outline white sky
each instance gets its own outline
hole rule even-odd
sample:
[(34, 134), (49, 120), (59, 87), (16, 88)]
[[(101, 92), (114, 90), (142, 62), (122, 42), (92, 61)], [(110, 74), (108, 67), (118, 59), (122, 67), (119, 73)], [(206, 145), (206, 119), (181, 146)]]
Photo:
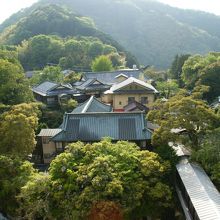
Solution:
[(1, 23), (7, 18), (14, 13), (20, 10), (21, 9), (29, 6), (38, 1), (36, 0), (0, 0), (0, 23)]
[(159, 1), (170, 5), (173, 6), (186, 9), (191, 9), (204, 11), (213, 13), (217, 15), (220, 15), (220, 0), (157, 0)]
[[(220, 15), (220, 0), (157, 0), (159, 1), (168, 4), (172, 6), (188, 9), (192, 9), (205, 11), (214, 13), (218, 15)], [(0, 23), (1, 23), (12, 14), (20, 10), (21, 9), (29, 6), (38, 1), (36, 0), (0, 0)], [(91, 1), (93, 0), (89, 0), (87, 1)]]

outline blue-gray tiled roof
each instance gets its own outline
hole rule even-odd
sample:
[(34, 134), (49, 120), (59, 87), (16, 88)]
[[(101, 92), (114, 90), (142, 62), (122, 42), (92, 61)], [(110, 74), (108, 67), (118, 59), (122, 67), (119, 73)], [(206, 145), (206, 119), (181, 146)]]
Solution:
[(144, 75), (142, 71), (137, 69), (133, 70), (134, 69), (128, 69), (126, 70), (118, 70), (114, 71), (98, 72), (89, 72), (83, 73), (84, 77), (88, 79), (92, 79), (95, 78), (100, 81), (107, 84), (115, 84), (113, 83), (117, 82), (117, 76), (121, 74), (122, 74), (128, 77), (133, 77), (139, 79), (141, 78), (142, 79), (145, 81), (149, 79)]
[[(47, 81), (45, 82), (44, 82), (39, 85), (32, 88), (32, 91), (36, 93), (41, 95), (42, 96), (53, 96), (63, 94), (76, 94), (81, 93), (75, 89), (69, 84), (59, 84)], [(61, 87), (63, 88), (58, 88)]]
[(151, 138), (151, 132), (147, 128), (145, 117), (145, 114), (142, 112), (122, 113), (110, 112), (108, 113), (93, 113), (75, 114), (71, 113), (65, 115), (62, 130), (62, 131), (51, 139), (54, 141), (62, 141), (66, 142), (83, 141), (98, 141), (105, 137), (110, 137), (114, 140), (128, 140), (132, 141), (139, 140), (147, 140)]
[(72, 112), (73, 113), (77, 113), (94, 112), (110, 112), (112, 111), (112, 107), (111, 106), (104, 103), (103, 103), (93, 96), (91, 96), (87, 101), (81, 104), (75, 108)]

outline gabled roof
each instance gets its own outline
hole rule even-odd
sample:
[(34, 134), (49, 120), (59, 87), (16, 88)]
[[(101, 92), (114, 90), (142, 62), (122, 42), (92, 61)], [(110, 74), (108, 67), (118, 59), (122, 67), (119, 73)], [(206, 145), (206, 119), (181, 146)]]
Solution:
[(91, 96), (87, 101), (77, 106), (72, 112), (73, 113), (78, 113), (95, 112), (110, 112), (112, 111), (112, 107), (111, 106), (104, 103), (103, 103), (96, 98), (97, 97)]
[(55, 83), (52, 82), (47, 81), (45, 81), (47, 82), (44, 82), (40, 84), (39, 85), (32, 88), (32, 91), (39, 94), (43, 96), (46, 96), (47, 92), (54, 88), (59, 84)]
[(73, 88), (70, 84), (59, 84), (47, 81), (45, 82), (44, 82), (39, 85), (32, 88), (32, 91), (36, 93), (41, 95), (42, 96), (49, 96), (63, 94), (73, 94), (80, 93), (74, 89)]
[(128, 140), (132, 141), (139, 140), (149, 140), (151, 137), (151, 132), (147, 128), (146, 124), (145, 115), (143, 112), (121, 113), (111, 112), (106, 113), (86, 113), (82, 114), (66, 113), (64, 119), (62, 126), (62, 131), (56, 135), (51, 139), (54, 141), (62, 141), (66, 142), (83, 141), (100, 141), (104, 137), (110, 137), (114, 140)]
[(220, 218), (220, 194), (207, 175), (203, 169), (197, 165), (188, 162), (188, 160), (183, 160), (176, 166), (180, 177), (188, 194), (198, 216), (198, 219), (203, 220), (219, 220)]
[(135, 101), (133, 101), (129, 103), (125, 106), (124, 107), (125, 112), (127, 112), (136, 111), (137, 109), (141, 111), (145, 111), (145, 112), (149, 111), (149, 108), (139, 102)]
[(128, 77), (134, 77), (138, 79), (141, 78), (143, 78), (145, 81), (149, 79), (144, 75), (142, 71), (137, 69), (124, 69), (122, 70), (109, 71), (99, 72), (89, 72), (83, 73), (84, 78), (88, 79), (95, 78), (100, 81), (107, 84), (111, 84), (111, 85), (117, 82), (117, 78), (115, 78), (121, 74), (122, 74)]
[(114, 84), (110, 89), (105, 92), (105, 94), (111, 94), (120, 90), (123, 88), (129, 86), (127, 85), (135, 84), (150, 92), (154, 93), (158, 93), (158, 92), (152, 85), (141, 80), (137, 79), (133, 77), (129, 77), (129, 78), (117, 84)]
[(104, 83), (100, 81), (95, 78), (92, 78), (88, 79), (80, 85), (76, 87), (79, 90), (84, 91), (88, 91), (101, 90), (103, 91), (104, 89), (104, 91), (110, 88), (110, 85)]
[(56, 135), (57, 134), (63, 130), (60, 129), (41, 129), (40, 133), (36, 136), (43, 137), (52, 137)]
[(128, 76), (122, 73), (121, 73), (114, 78), (117, 78), (122, 77), (126, 78), (130, 78)]

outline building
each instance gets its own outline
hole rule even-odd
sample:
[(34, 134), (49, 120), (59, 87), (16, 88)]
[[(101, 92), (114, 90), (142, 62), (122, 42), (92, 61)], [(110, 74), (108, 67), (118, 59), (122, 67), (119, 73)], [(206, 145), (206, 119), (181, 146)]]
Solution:
[(109, 71), (99, 72), (87, 72), (83, 73), (83, 79), (85, 80), (90, 79), (94, 79), (94, 78), (101, 82), (105, 84), (112, 85), (119, 82), (121, 77), (122, 79), (123, 77), (123, 76), (127, 78), (132, 77), (145, 81), (149, 80), (145, 75), (142, 70), (136, 69), (124, 69), (122, 70)]
[(186, 159), (182, 159), (176, 167), (177, 171), (176, 176), (176, 190), (184, 212), (185, 216), (187, 220), (220, 220), (220, 194), (212, 182), (203, 169), (199, 166), (195, 164), (191, 163)]
[(156, 96), (158, 92), (152, 85), (141, 80), (131, 77), (127, 78), (121, 75), (119, 76), (122, 77), (126, 78), (126, 79), (120, 82), (113, 84), (111, 88), (109, 90), (105, 91), (101, 97), (101, 99), (104, 103), (108, 103), (112, 105), (115, 112), (116, 111), (124, 111), (126, 106), (132, 102), (138, 102), (145, 106), (149, 108), (149, 107), (155, 100)]
[(32, 88), (33, 93), (36, 100), (44, 103), (49, 106), (55, 106), (60, 104), (62, 100), (67, 99), (74, 98), (78, 101), (81, 102), (86, 100), (84, 99), (88, 98), (82, 94), (77, 90), (74, 88), (69, 84), (59, 84), (47, 81), (46, 81)]
[(72, 112), (73, 113), (78, 113), (95, 112), (112, 112), (112, 106), (107, 104), (103, 103), (94, 96), (91, 96), (87, 101), (83, 103), (78, 105)]
[(43, 157), (45, 163), (49, 163), (56, 155), (64, 150), (65, 146), (69, 143), (80, 141), (87, 143), (97, 142), (101, 140), (105, 137), (110, 137), (114, 141), (124, 140), (129, 141), (135, 142), (139, 146), (144, 149), (150, 146), (150, 141), (152, 132), (147, 128), (147, 122), (145, 118), (145, 114), (142, 112), (131, 112), (127, 113), (109, 112), (90, 112), (83, 111), (82, 109), (85, 109), (85, 105), (84, 108), (81, 108), (81, 113), (66, 113), (64, 116), (63, 123), (59, 129), (42, 129), (39, 135), (38, 135), (41, 139), (43, 151)]

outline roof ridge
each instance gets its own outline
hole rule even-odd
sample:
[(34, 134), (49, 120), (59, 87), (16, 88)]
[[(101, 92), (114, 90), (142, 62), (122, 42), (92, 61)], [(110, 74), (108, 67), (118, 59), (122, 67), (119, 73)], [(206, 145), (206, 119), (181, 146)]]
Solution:
[(81, 113), (85, 113), (88, 109), (90, 105), (91, 104), (93, 99), (94, 99), (94, 96), (91, 96), (89, 100), (83, 109)]

